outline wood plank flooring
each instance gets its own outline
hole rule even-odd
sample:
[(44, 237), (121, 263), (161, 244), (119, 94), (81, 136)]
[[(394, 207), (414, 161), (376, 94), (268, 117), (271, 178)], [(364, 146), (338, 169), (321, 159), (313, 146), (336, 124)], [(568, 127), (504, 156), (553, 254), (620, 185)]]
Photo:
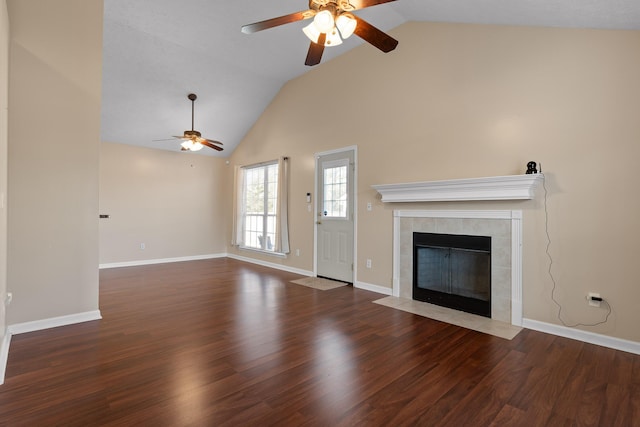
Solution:
[(228, 259), (218, 259), (100, 271), (100, 299), (103, 320), (14, 336), (11, 344), (5, 384), (0, 387), (0, 426), (139, 426), (549, 426), (640, 426), (640, 356), (527, 330), (509, 341), (371, 303), (381, 295), (349, 287), (320, 291), (288, 282), (301, 276)]

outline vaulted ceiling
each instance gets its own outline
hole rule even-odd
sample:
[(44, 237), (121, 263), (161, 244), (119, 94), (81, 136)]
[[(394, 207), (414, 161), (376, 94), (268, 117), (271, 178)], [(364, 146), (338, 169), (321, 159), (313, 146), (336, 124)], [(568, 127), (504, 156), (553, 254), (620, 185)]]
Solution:
[[(240, 32), (242, 25), (307, 9), (308, 0), (105, 0), (102, 105), (102, 140), (174, 151), (179, 151), (178, 140), (154, 141), (181, 134), (191, 127), (191, 104), (187, 97), (190, 92), (199, 95), (195, 105), (195, 127), (204, 137), (224, 142), (225, 152), (204, 149), (198, 153), (222, 157), (230, 155), (285, 82), (312, 69), (303, 64), (310, 43), (301, 30), (306, 22), (297, 22), (249, 35)], [(408, 21), (421, 21), (611, 29), (640, 30), (640, 0), (400, 0), (358, 11), (357, 15), (385, 32)], [(363, 43), (355, 35), (339, 46), (326, 48), (321, 65)]]

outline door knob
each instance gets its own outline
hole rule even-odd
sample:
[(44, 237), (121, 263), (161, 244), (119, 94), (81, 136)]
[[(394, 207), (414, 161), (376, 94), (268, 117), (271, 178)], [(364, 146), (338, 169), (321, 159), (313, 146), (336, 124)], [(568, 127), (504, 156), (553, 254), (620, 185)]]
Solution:
[(321, 221), (317, 221), (316, 224), (319, 225), (323, 223)]

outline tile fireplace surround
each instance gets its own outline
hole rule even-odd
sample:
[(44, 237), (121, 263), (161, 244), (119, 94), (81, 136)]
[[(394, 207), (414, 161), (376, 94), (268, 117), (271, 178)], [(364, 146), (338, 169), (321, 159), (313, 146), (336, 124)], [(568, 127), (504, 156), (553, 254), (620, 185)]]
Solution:
[(522, 212), (514, 210), (395, 210), (394, 214), (393, 259), (393, 296), (412, 300), (413, 260), (413, 232), (423, 232), (487, 236), (491, 237), (491, 286), (492, 290), (491, 311), (491, 319), (520, 326), (522, 322), (522, 278), (521, 274), (522, 258), (521, 246), (522, 232)]
[[(491, 280), (492, 292), (491, 319), (521, 326), (523, 314), (522, 301), (522, 210), (394, 210), (393, 259), (393, 296), (408, 299), (412, 299), (413, 232), (423, 232), (490, 236), (492, 240)], [(536, 185), (541, 181), (542, 175), (531, 174), (437, 181), (378, 185), (371, 186), (381, 194), (383, 202), (423, 202), (446, 201), (464, 202), (494, 200), (528, 200), (534, 198)]]

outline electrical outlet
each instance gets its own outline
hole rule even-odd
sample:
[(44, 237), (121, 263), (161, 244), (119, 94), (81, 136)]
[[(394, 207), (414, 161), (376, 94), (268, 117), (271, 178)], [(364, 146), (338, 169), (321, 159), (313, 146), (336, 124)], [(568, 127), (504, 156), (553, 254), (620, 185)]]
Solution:
[(589, 292), (586, 297), (588, 301), (589, 306), (598, 307), (602, 306), (601, 305), (601, 301), (594, 300), (593, 298), (601, 298), (600, 294), (599, 293)]
[(12, 292), (7, 292), (5, 298), (5, 305), (7, 306), (11, 304), (12, 300), (13, 297)]
[(146, 244), (144, 243), (140, 243), (140, 250), (145, 250), (146, 248)]
[(295, 255), (298, 256), (300, 256), (300, 249), (296, 249), (295, 251)]
[(372, 204), (373, 203), (369, 202), (367, 204), (367, 211), (372, 211)]
[(366, 262), (366, 268), (370, 268), (368, 269), (372, 268), (372, 261), (371, 259), (367, 259)]

